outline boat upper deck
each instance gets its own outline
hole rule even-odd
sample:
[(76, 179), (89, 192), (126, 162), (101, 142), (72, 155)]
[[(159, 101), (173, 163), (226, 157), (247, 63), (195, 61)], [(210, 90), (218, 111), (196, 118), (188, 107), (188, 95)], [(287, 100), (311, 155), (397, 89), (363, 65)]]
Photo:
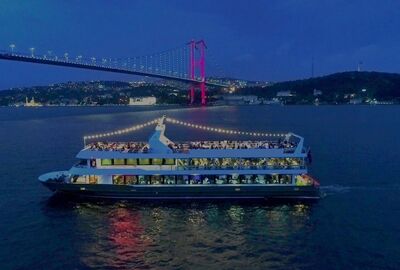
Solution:
[(148, 153), (150, 148), (148, 143), (146, 142), (93, 142), (91, 143), (86, 145), (85, 149), (93, 151), (115, 151), (127, 153)]
[[(205, 157), (284, 157), (288, 155), (301, 157), (305, 155), (303, 147), (303, 138), (293, 133), (280, 134), (254, 133), (243, 132), (246, 136), (261, 136), (267, 138), (262, 140), (206, 140), (177, 142), (169, 139), (165, 136), (165, 129), (164, 118), (159, 120), (154, 132), (147, 142), (143, 141), (114, 142), (102, 141), (96, 141), (88, 143), (86, 140), (112, 135), (119, 134), (123, 131), (107, 133), (99, 135), (84, 137), (85, 148), (77, 154), (77, 158), (130, 158), (134, 157), (145, 158), (182, 158)], [(223, 130), (225, 133), (242, 135), (241, 132)]]
[(285, 140), (271, 141), (243, 141), (226, 140), (222, 141), (198, 141), (184, 142), (172, 143), (168, 146), (175, 152), (179, 153), (188, 151), (194, 149), (208, 149), (206, 150), (215, 149), (285, 149), (296, 148), (297, 144), (293, 142), (290, 142)]
[[(294, 149), (297, 147), (297, 143), (290, 141), (283, 140), (271, 141), (247, 141), (225, 140), (220, 141), (199, 141), (177, 142), (169, 142), (168, 147), (175, 153), (186, 153), (194, 149), (198, 150), (203, 149), (210, 150), (225, 149)], [(146, 142), (93, 142), (85, 146), (85, 150), (98, 151), (116, 151), (126, 153), (147, 153), (151, 152), (150, 145)]]

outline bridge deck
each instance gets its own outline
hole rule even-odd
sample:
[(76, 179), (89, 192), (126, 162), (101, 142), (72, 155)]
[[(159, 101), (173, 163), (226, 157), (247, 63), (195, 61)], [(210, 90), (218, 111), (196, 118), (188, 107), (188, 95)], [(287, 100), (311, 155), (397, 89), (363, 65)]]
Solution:
[[(178, 81), (188, 83), (193, 83), (198, 84), (203, 81), (187, 78), (170, 75), (166, 75), (157, 73), (153, 73), (137, 70), (120, 68), (107, 66), (103, 65), (99, 65), (88, 63), (82, 63), (73, 61), (59, 60), (49, 59), (41, 57), (31, 56), (13, 53), (0, 53), (0, 59), (13, 61), (33, 63), (50, 65), (77, 68), (109, 72), (126, 74), (164, 79)], [(228, 87), (225, 85), (207, 81), (204, 83), (209, 86)]]

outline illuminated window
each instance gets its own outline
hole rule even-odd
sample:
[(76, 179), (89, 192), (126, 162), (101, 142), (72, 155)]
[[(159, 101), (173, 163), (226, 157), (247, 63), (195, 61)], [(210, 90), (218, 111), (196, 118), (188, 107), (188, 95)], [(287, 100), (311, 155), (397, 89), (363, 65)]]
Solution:
[(201, 176), (199, 175), (190, 175), (190, 179), (189, 183), (192, 184), (202, 184), (201, 180)]
[(139, 184), (144, 185), (148, 184), (150, 179), (150, 176), (146, 175), (140, 175), (142, 176), (138, 176)]
[(164, 159), (164, 165), (175, 165), (175, 159)]
[(265, 184), (266, 182), (265, 175), (256, 175), (255, 181), (253, 181), (257, 184)]
[(114, 159), (114, 165), (125, 165), (125, 159)]
[(151, 176), (151, 184), (153, 185), (157, 185), (162, 184), (162, 177), (159, 175), (155, 175)]
[(279, 184), (279, 175), (275, 175), (277, 174), (271, 176), (272, 178), (271, 183), (274, 184)]
[(136, 176), (130, 175), (126, 175), (125, 178), (125, 184), (128, 185), (137, 184), (138, 182), (138, 180)]
[(177, 162), (178, 166), (185, 167), (188, 165), (188, 160), (186, 159), (178, 159)]
[(231, 174), (233, 175), (228, 175), (227, 177), (229, 185), (230, 184), (240, 184), (239, 175), (237, 174)]
[(122, 175), (114, 175), (112, 176), (113, 184), (119, 185), (123, 185), (124, 183), (124, 176)]
[(167, 175), (165, 176), (164, 177), (164, 183), (167, 184), (175, 184), (175, 176), (173, 175)]
[(137, 165), (137, 159), (127, 159), (126, 161), (126, 165)]
[(227, 184), (227, 176), (225, 175), (217, 175), (215, 180), (216, 182), (216, 184)]
[(202, 183), (205, 184), (215, 184), (215, 175), (203, 175), (202, 178)]
[(139, 165), (150, 165), (150, 159), (146, 158), (148, 159), (139, 159)]
[(188, 178), (190, 178), (186, 175), (177, 175), (176, 178), (176, 183), (181, 185), (189, 183), (188, 182)]
[(162, 159), (154, 158), (152, 160), (152, 165), (162, 165)]
[(101, 165), (104, 166), (108, 166), (112, 165), (112, 159), (102, 159), (101, 161)]
[(274, 183), (273, 180), (274, 182), (272, 175), (265, 175), (265, 179), (267, 184), (274, 184)]
[(254, 176), (252, 175), (244, 175), (242, 181), (243, 184), (253, 184), (253, 182)]
[(280, 184), (291, 184), (291, 175), (279, 175), (279, 180)]
[(94, 175), (90, 175), (89, 178), (89, 184), (97, 184), (98, 182), (98, 176)]

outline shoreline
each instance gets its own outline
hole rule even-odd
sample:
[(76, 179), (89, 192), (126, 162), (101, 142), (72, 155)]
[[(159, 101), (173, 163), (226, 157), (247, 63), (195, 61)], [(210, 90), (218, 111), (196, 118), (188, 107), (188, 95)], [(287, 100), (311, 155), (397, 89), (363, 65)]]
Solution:
[(26, 108), (30, 109), (47, 108), (149, 108), (153, 107), (157, 108), (164, 107), (180, 108), (184, 109), (191, 108), (201, 108), (224, 107), (228, 107), (232, 106), (239, 107), (248, 107), (252, 106), (257, 107), (282, 107), (305, 106), (321, 107), (328, 106), (395, 106), (400, 105), (400, 103), (394, 103), (363, 104), (350, 104), (346, 103), (340, 104), (329, 103), (325, 104), (231, 104), (209, 105), (205, 106), (199, 105), (190, 105), (170, 104), (148, 105), (119, 105), (115, 104), (99, 105), (52, 105), (30, 106), (8, 106), (0, 105), (0, 108)]

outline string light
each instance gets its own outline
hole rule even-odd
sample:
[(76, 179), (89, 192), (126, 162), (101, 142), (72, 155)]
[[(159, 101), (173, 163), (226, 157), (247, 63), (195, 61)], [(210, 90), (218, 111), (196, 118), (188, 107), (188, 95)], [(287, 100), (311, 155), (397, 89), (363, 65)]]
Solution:
[[(182, 121), (167, 117), (165, 120), (167, 122), (197, 129), (200, 129), (219, 133), (232, 134), (245, 135), (261, 137), (283, 137), (287, 134), (279, 133), (267, 133), (253, 132), (233, 130), (200, 125)], [(154, 120), (127, 128), (113, 131), (105, 133), (95, 134), (82, 137), (85, 140), (102, 138), (107, 137), (124, 134), (142, 129), (148, 126), (154, 125), (160, 122), (161, 118), (156, 118)]]
[(127, 128), (110, 132), (106, 133), (96, 134), (84, 136), (84, 140), (101, 138), (106, 137), (114, 136), (115, 135), (119, 135), (127, 133), (141, 129), (146, 128), (144, 127), (150, 126), (156, 124), (160, 121), (160, 118), (157, 118), (153, 120), (142, 124), (137, 125)]
[(254, 132), (242, 131), (226, 129), (212, 127), (189, 123), (189, 122), (180, 121), (172, 118), (166, 117), (168, 118), (165, 118), (166, 122), (168, 122), (174, 124), (182, 125), (188, 127), (210, 131), (220, 133), (232, 134), (245, 135), (260, 137), (285, 137), (286, 135), (287, 134), (279, 133), (266, 133)]

